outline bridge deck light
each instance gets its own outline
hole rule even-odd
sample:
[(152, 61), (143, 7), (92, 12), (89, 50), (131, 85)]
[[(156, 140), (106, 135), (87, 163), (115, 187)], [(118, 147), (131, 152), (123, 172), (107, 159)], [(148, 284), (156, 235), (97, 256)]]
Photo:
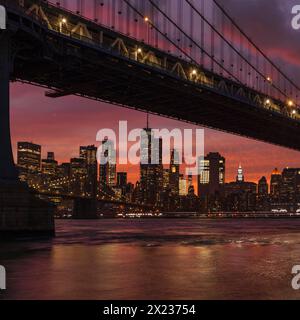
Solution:
[(192, 75), (197, 75), (197, 70), (195, 69), (192, 70)]
[(266, 105), (270, 105), (271, 102), (270, 99), (266, 99), (265, 102)]
[(295, 110), (293, 110), (292, 113), (294, 115), (296, 115), (297, 111)]
[(292, 100), (289, 100), (288, 102), (288, 106), (292, 107), (294, 104)]
[(269, 76), (265, 79), (269, 82), (272, 82), (271, 76), (270, 78)]
[(149, 22), (149, 18), (146, 16), (145, 18), (144, 16), (144, 20), (145, 22)]

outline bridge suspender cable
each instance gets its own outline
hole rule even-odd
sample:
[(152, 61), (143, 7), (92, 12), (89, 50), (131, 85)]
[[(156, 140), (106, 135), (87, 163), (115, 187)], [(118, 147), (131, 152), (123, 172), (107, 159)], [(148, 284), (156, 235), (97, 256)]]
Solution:
[(237, 29), (252, 45), (271, 65), (275, 68), (277, 72), (278, 72), (291, 84), (299, 91), (300, 91), (300, 87), (282, 71), (266, 54), (260, 49), (244, 31), (238, 25), (231, 17), (223, 7), (215, 0), (213, 0), (214, 3)]
[[(227, 73), (234, 79), (238, 82), (242, 84), (240, 80), (232, 73), (228, 70), (218, 61), (212, 56), (202, 47), (193, 39), (181, 28), (156, 5), (152, 0), (148, 0), (151, 4), (154, 7), (172, 24), (185, 36), (195, 45), (200, 49), (202, 53), (206, 54), (211, 60), (211, 61), (215, 63), (223, 70)], [(186, 54), (189, 58), (195, 60), (192, 58), (185, 52), (185, 56)], [(199, 64), (196, 60), (194, 63), (198, 65), (200, 65)]]
[[(220, 63), (215, 59), (209, 55), (209, 54), (205, 49), (200, 47), (198, 43), (197, 43), (191, 38), (187, 35), (185, 31), (184, 31), (170, 18), (155, 4), (154, 5), (153, 1), (149, 0), (150, 3), (172, 24), (182, 33), (191, 41), (203, 52), (211, 59), (221, 68), (238, 82), (240, 82), (241, 81), (237, 78)], [(165, 38), (170, 42), (179, 50), (186, 56), (189, 57), (194, 64), (199, 66), (199, 63), (186, 52), (170, 39), (167, 35), (162, 33), (159, 28), (155, 26), (150, 22), (153, 27), (157, 31)], [(126, 3), (139, 13), (139, 14), (142, 18), (143, 16), (144, 15), (139, 12), (138, 12), (136, 8), (130, 4), (129, 4), (127, 0), (124, 0)]]
[[(258, 69), (243, 56), (230, 42), (216, 29), (204, 16), (189, 0), (185, 0), (201, 18), (202, 19), (209, 25), (214, 32), (216, 32), (225, 43), (239, 55), (251, 68), (265, 80), (266, 80), (266, 75), (262, 74)], [(288, 97), (284, 91), (283, 91), (277, 86), (273, 83), (271, 83), (272, 87), (278, 91), (280, 93), (287, 98), (289, 98)], [(151, 1), (152, 3), (152, 0), (148, 0)]]

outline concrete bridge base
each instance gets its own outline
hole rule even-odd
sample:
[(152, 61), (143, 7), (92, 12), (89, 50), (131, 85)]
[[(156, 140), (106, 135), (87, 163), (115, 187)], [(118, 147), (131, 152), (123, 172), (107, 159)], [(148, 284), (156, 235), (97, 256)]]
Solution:
[(54, 211), (54, 206), (38, 198), (32, 193), (28, 187), (20, 182), (0, 180), (0, 238), (16, 238), (22, 236), (30, 237), (41, 236), (55, 236)]

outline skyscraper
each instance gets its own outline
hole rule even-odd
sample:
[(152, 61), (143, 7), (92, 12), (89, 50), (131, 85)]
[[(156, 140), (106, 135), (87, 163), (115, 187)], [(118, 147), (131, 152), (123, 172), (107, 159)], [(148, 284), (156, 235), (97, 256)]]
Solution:
[(264, 197), (268, 195), (268, 191), (269, 189), (266, 177), (262, 177), (259, 181), (258, 186), (258, 196), (260, 197)]
[(262, 212), (271, 210), (270, 209), (270, 204), (268, 190), (269, 192), (269, 188), (266, 177), (262, 177), (259, 181), (258, 185), (258, 189), (257, 194), (258, 192), (257, 201), (257, 210)]
[(300, 197), (300, 168), (287, 168), (283, 170), (282, 174), (282, 178), (280, 186), (280, 200), (283, 202), (291, 204), (298, 202)]
[(125, 172), (118, 172), (117, 175), (117, 186), (123, 188), (121, 187), (126, 187), (127, 183), (127, 173)]
[(239, 166), (237, 175), (236, 180), (238, 182), (243, 182), (244, 180), (243, 170), (241, 164)]
[(100, 160), (99, 171), (99, 175), (100, 187), (107, 187), (111, 188), (115, 186), (116, 186), (116, 152), (114, 144), (114, 142), (106, 138), (102, 141), (102, 145), (103, 149), (102, 156)]
[(47, 157), (47, 158), (42, 160), (42, 173), (51, 176), (55, 176), (55, 175), (57, 171), (58, 163), (55, 159), (55, 157), (54, 152), (48, 152)]
[(199, 165), (198, 188), (198, 195), (203, 199), (210, 195), (214, 195), (220, 191), (225, 182), (225, 158), (218, 153), (210, 153), (203, 159), (199, 159)]
[(18, 142), (17, 159), (17, 164), (19, 168), (19, 176), (22, 181), (27, 181), (28, 183), (32, 175), (37, 173), (40, 172), (41, 168), (41, 146), (33, 143), (27, 142)]
[(171, 152), (170, 166), (169, 181), (170, 190), (172, 195), (178, 196), (179, 195), (179, 191), (180, 171), (180, 162), (179, 155), (178, 151), (173, 149)]
[(273, 199), (279, 199), (280, 193), (280, 187), (282, 179), (282, 175), (281, 174), (276, 167), (273, 172), (272, 171), (270, 186), (270, 193)]
[(162, 192), (163, 180), (162, 150), (162, 139), (158, 139), (154, 137), (152, 130), (148, 126), (148, 121), (147, 126), (141, 133), (141, 153), (140, 176), (140, 189), (141, 201), (148, 204), (155, 205), (159, 203), (160, 199), (160, 193)]
[(85, 190), (87, 173), (87, 169), (85, 164), (85, 160), (82, 158), (72, 158), (70, 162), (70, 188), (71, 192), (77, 195), (85, 195)]
[(80, 158), (84, 160), (84, 164), (86, 168), (87, 175), (86, 179), (85, 190), (88, 195), (93, 196), (95, 197), (97, 193), (97, 181), (98, 177), (97, 162), (97, 148), (93, 145), (89, 145), (91, 146), (81, 146), (80, 149)]
[(186, 191), (188, 191), (187, 186), (187, 179), (183, 176), (185, 175), (180, 175), (179, 180), (179, 195), (182, 196), (186, 196), (188, 192)]
[(23, 169), (27, 170), (30, 172), (36, 172), (40, 171), (41, 167), (41, 146), (39, 145), (28, 142), (18, 142), (17, 161), (18, 166)]
[(237, 173), (237, 177), (235, 182), (226, 183), (224, 187), (225, 207), (224, 209), (227, 211), (231, 211), (244, 212), (255, 211), (256, 207), (257, 184), (250, 182), (245, 182), (243, 171), (240, 164)]

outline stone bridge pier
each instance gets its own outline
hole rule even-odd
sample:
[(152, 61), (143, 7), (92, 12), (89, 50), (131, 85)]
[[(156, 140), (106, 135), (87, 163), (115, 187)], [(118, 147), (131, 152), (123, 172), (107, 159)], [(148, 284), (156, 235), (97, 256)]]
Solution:
[(13, 54), (12, 49), (11, 34), (9, 30), (0, 30), (0, 238), (7, 237), (16, 237), (20, 235), (38, 236), (43, 235), (51, 236), (55, 234), (54, 221), (54, 208), (49, 204), (36, 197), (26, 184), (20, 182), (18, 176), (18, 171), (14, 163), (11, 141), (10, 126), (10, 74), (13, 68)]

